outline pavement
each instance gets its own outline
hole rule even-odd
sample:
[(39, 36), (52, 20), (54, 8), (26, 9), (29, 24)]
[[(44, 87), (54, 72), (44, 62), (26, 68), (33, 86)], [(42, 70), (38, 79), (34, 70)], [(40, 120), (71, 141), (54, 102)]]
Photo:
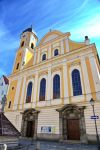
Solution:
[(20, 143), (18, 147), (8, 147), (8, 149), (6, 150), (98, 150), (97, 145), (85, 144), (77, 144), (79, 143), (75, 144), (72, 144), (57, 142), (40, 141), (31, 141), (30, 143), (28, 142), (23, 141), (25, 142), (21, 143)]

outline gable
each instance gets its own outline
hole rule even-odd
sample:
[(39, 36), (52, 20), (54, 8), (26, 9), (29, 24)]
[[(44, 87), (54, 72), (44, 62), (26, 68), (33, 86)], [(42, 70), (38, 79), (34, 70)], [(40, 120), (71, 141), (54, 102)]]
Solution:
[(63, 34), (62, 32), (55, 30), (53, 31), (51, 31), (46, 34), (41, 40), (39, 44), (39, 45), (44, 44), (47, 42), (48, 42), (58, 37)]

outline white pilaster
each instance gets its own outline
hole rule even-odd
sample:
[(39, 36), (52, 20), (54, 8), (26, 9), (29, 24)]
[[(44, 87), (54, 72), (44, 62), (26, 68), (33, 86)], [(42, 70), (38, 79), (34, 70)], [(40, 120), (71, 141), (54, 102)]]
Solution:
[(23, 85), (22, 86), (22, 90), (20, 102), (19, 104), (20, 104), (19, 108), (22, 109), (22, 107), (24, 96), (25, 90), (26, 80), (26, 76), (24, 76)]
[(48, 87), (47, 92), (47, 100), (49, 100), (50, 102), (51, 98), (51, 90), (52, 92), (51, 87), (51, 66), (48, 70), (48, 79), (47, 77), (48, 81), (47, 80), (48, 84), (47, 89)]
[(99, 71), (97, 66), (96, 61), (94, 56), (90, 56), (89, 58), (92, 72), (94, 82), (96, 94), (97, 100), (100, 100), (100, 76)]
[(33, 102), (32, 106), (35, 107), (36, 105), (37, 98), (36, 100), (37, 96), (38, 84), (38, 71), (35, 76), (34, 87)]
[(38, 53), (37, 63), (41, 62), (40, 61), (40, 49), (39, 47), (38, 51), (37, 55)]
[(52, 58), (51, 57), (51, 45), (49, 45), (48, 54), (48, 59)]
[(69, 98), (68, 91), (68, 83), (67, 70), (67, 66), (65, 61), (63, 64), (63, 72), (64, 86), (64, 103), (67, 104), (69, 103), (69, 99), (68, 96)]
[(81, 62), (83, 75), (84, 84), (86, 93), (86, 100), (89, 101), (90, 100), (92, 96), (91, 95), (90, 85), (89, 80), (87, 69), (85, 59), (84, 57), (81, 57)]
[(61, 54), (64, 54), (64, 44), (62, 39), (61, 44)]
[(66, 43), (66, 52), (69, 52), (69, 39), (67, 38), (65, 39)]
[(36, 62), (36, 58), (37, 54), (35, 50), (34, 52), (34, 61), (33, 63), (35, 66)]
[(16, 110), (17, 109), (18, 101), (20, 90), (22, 79), (22, 78), (21, 76), (18, 80), (16, 91), (15, 97), (14, 101), (13, 110)]

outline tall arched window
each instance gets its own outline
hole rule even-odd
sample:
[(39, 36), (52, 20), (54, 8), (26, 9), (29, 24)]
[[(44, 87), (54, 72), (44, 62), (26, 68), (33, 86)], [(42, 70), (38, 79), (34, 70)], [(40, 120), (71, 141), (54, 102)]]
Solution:
[(32, 89), (32, 82), (29, 82), (27, 89), (26, 102), (26, 103), (30, 103), (31, 101)]
[(54, 56), (56, 56), (60, 53), (58, 53), (58, 49), (55, 49), (54, 52)]
[(81, 85), (80, 74), (79, 70), (75, 69), (72, 71), (72, 82), (73, 90), (73, 94), (74, 96), (81, 95), (82, 95), (82, 89)]
[(46, 54), (43, 54), (42, 59), (42, 61), (46, 60)]
[(42, 80), (41, 78), (40, 87), (40, 92), (39, 97), (39, 101), (44, 101), (45, 99), (46, 87), (46, 79), (44, 77)]
[(56, 74), (53, 79), (53, 99), (61, 98), (60, 97), (60, 76), (57, 74)]
[(25, 46), (24, 45), (24, 40), (21, 44), (21, 47)]
[(33, 49), (34, 48), (34, 44), (32, 42), (31, 44), (31, 48)]

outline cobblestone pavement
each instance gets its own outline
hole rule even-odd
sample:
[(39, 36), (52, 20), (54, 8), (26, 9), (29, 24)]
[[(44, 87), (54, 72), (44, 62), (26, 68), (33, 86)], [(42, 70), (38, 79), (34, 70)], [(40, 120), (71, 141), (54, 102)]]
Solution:
[(70, 144), (64, 143), (50, 142), (46, 142), (40, 141), (42, 142), (38, 142), (37, 147), (37, 149), (36, 148), (36, 142), (32, 143), (28, 145), (23, 145), (23, 147), (15, 148), (11, 148), (8, 150), (93, 150), (97, 150), (97, 146), (96, 145), (84, 144)]

